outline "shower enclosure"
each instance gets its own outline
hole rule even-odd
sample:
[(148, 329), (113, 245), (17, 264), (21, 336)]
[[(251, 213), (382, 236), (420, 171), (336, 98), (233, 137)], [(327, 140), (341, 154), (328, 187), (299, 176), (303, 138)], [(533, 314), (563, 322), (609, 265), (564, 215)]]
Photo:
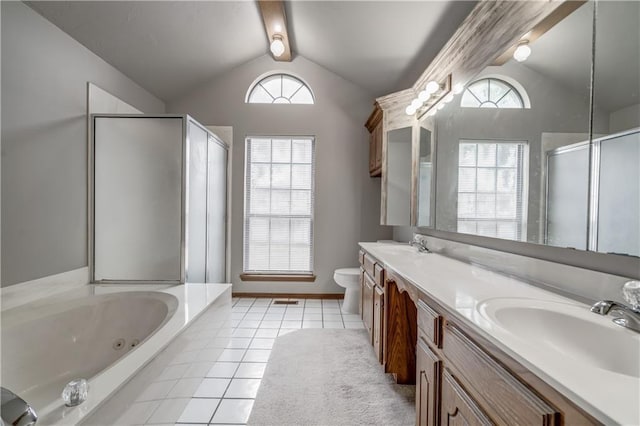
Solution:
[(90, 261), (92, 282), (149, 282), (170, 284), (189, 282), (225, 282), (226, 276), (227, 147), (216, 135), (187, 115), (130, 115), (94, 114), (91, 120), (92, 142), (90, 163), (92, 220), (91, 224)]

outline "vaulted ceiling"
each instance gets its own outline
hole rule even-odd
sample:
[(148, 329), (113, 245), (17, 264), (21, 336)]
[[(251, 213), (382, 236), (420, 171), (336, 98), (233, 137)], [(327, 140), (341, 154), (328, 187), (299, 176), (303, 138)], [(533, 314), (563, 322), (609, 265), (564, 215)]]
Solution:
[[(207, 81), (243, 63), (268, 53), (268, 44), (256, 2), (250, 1), (37, 1), (28, 3), (33, 9), (159, 98), (169, 101)], [(286, 4), (287, 19), (295, 55), (303, 56), (364, 88), (376, 96), (407, 88), (415, 81), (475, 5), (476, 1), (293, 1)]]

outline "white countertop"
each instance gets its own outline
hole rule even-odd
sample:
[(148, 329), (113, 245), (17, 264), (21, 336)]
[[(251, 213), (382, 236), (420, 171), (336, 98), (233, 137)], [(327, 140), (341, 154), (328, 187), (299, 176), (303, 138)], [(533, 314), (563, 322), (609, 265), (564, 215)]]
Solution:
[(488, 318), (480, 312), (482, 304), (490, 299), (505, 298), (533, 299), (548, 302), (572, 305), (571, 309), (587, 312), (594, 317), (588, 317), (590, 321), (601, 321), (603, 326), (610, 327), (612, 333), (623, 333), (625, 338), (636, 339), (640, 346), (640, 334), (613, 324), (610, 316), (603, 317), (590, 313), (588, 306), (510, 277), (434, 253), (418, 253), (417, 249), (404, 244), (372, 243), (360, 243), (361, 247), (389, 269), (402, 276), (442, 305), (456, 312), (474, 326), (479, 333), (596, 418), (606, 424), (617, 424), (640, 425), (640, 378), (590, 366), (576, 360), (585, 356), (576, 357), (570, 350), (563, 353), (543, 350), (530, 343), (538, 339), (544, 339), (543, 335), (516, 336)]

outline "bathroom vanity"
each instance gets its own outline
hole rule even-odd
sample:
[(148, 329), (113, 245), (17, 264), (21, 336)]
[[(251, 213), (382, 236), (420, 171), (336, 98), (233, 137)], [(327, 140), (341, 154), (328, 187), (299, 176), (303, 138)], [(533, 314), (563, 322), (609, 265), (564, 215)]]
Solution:
[[(393, 374), (398, 383), (416, 384), (416, 421), (417, 425), (458, 424), (495, 424), (558, 425), (611, 423), (638, 424), (640, 419), (636, 404), (640, 396), (637, 362), (640, 335), (617, 326), (609, 320), (589, 312), (589, 306), (494, 272), (434, 253), (419, 253), (416, 248), (401, 244), (361, 243), (360, 260), (362, 268), (362, 316), (371, 337), (374, 350), (386, 373)], [(612, 351), (593, 347), (592, 338), (602, 331), (608, 340), (599, 343), (614, 348), (614, 353), (629, 351), (630, 359), (612, 356)], [(607, 390), (615, 389), (618, 396), (612, 399)]]

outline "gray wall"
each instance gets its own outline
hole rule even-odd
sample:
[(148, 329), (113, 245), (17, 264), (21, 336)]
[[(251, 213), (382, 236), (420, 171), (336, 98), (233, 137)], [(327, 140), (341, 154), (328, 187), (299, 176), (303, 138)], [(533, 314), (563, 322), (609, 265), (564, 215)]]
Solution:
[[(205, 125), (233, 125), (232, 183), (231, 276), (235, 292), (339, 293), (343, 290), (334, 283), (332, 277), (335, 268), (357, 266), (358, 241), (372, 241), (391, 237), (391, 228), (379, 226), (380, 202), (380, 180), (368, 177), (368, 134), (363, 125), (372, 109), (373, 96), (354, 84), (300, 56), (290, 63), (276, 63), (266, 54), (214, 79), (186, 96), (168, 103), (168, 111), (189, 113)], [(288, 283), (242, 282), (239, 278), (243, 263), (244, 143), (245, 137), (251, 135), (314, 135), (316, 139), (315, 215), (314, 234), (314, 271), (317, 277), (314, 283)], [(316, 105), (271, 105), (245, 104), (245, 95), (252, 82), (263, 74), (277, 70), (293, 73), (308, 83), (316, 97)]]
[(1, 42), (2, 58), (2, 165), (1, 284), (6, 286), (87, 266), (87, 141), (86, 126), (87, 82), (92, 82), (144, 112), (164, 113), (164, 104), (27, 6), (19, 2), (2, 2)]

